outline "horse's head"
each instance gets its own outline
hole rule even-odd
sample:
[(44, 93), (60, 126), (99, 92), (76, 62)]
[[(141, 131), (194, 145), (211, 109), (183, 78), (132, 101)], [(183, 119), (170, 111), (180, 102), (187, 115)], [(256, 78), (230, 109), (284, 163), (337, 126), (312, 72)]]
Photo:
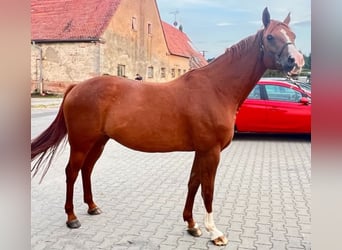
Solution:
[(263, 16), (262, 18), (264, 26), (262, 41), (262, 49), (264, 53), (264, 62), (266, 67), (270, 69), (275, 69), (280, 70), (288, 74), (298, 74), (301, 70), (304, 65), (304, 59), (302, 53), (298, 51), (295, 45), (295, 34), (291, 30), (288, 25), (290, 21), (290, 12), (283, 22), (276, 21), (270, 19), (270, 15), (268, 10), (266, 7), (263, 12)]

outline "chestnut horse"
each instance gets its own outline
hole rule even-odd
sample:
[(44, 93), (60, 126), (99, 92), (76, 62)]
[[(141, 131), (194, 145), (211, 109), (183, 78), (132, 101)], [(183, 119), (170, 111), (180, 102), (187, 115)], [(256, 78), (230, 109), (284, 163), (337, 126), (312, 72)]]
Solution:
[(194, 199), (200, 185), (206, 212), (204, 224), (215, 245), (226, 245), (228, 240), (214, 224), (212, 206), (215, 176), (220, 157), (220, 152), (229, 145), (233, 137), (236, 112), (249, 93), (267, 69), (277, 69), (289, 74), (298, 73), (304, 63), (303, 56), (294, 45), (295, 35), (289, 27), (290, 13), (283, 22), (271, 20), (267, 7), (265, 8), (262, 17), (264, 28), (233, 46), (212, 62), (204, 67), (190, 71), (176, 79), (166, 83), (151, 83), (145, 82), (138, 84), (133, 80), (112, 76), (96, 77), (75, 85), (70, 86), (67, 90), (56, 118), (46, 130), (31, 142), (31, 160), (37, 159), (32, 168), (33, 176), (43, 167), (43, 178), (51, 163), (57, 148), (67, 135), (70, 146), (70, 156), (66, 169), (66, 196), (65, 211), (67, 215), (67, 227), (77, 228), (81, 225), (74, 212), (73, 205), (73, 197), (74, 183), (81, 169), (84, 197), (84, 202), (88, 204), (88, 213), (92, 215), (102, 213), (93, 200), (91, 188), (91, 175), (94, 165), (100, 156), (107, 141), (113, 139), (131, 149), (148, 152), (196, 151), (188, 184), (188, 191), (182, 219), (188, 223), (188, 232), (194, 236), (200, 236), (202, 233), (192, 214)]

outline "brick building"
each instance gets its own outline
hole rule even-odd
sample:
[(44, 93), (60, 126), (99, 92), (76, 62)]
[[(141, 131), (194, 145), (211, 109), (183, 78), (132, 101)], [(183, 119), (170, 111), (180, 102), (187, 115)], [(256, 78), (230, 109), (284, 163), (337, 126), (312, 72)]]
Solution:
[(133, 79), (138, 72), (146, 81), (159, 82), (169, 81), (193, 68), (197, 68), (208, 64), (203, 56), (191, 46), (191, 42), (185, 33), (161, 20), (156, 2), (156, 0), (94, 0), (90, 1), (82, 0), (51, 0), (47, 1), (31, 0), (31, 90), (42, 91), (62, 92), (68, 84), (82, 81), (91, 77), (106, 74), (123, 76)]

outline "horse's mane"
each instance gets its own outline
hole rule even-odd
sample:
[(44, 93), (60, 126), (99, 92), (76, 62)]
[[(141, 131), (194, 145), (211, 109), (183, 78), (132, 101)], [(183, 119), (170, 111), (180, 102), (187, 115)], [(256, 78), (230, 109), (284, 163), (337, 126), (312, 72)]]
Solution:
[(253, 35), (250, 36), (233, 45), (229, 48), (226, 49), (225, 54), (227, 54), (234, 59), (240, 58), (242, 55), (246, 55), (246, 51), (248, 51), (257, 43), (261, 44), (260, 43), (261, 37), (259, 40), (259, 37), (261, 33), (261, 31), (258, 31), (257, 34)]
[(183, 76), (188, 78), (193, 74), (195, 73), (213, 66), (213, 64), (219, 63), (221, 60), (225, 60), (229, 63), (233, 63), (236, 60), (247, 54), (249, 50), (253, 49), (253, 48), (256, 43), (260, 46), (261, 41), (263, 33), (263, 29), (259, 30), (256, 34), (252, 35), (249, 36), (228, 48), (226, 49), (225, 53), (222, 54), (217, 57), (209, 63), (206, 65), (202, 67), (197, 69), (193, 69), (189, 71), (185, 74)]
[(251, 35), (235, 44), (225, 50), (225, 53), (222, 54), (211, 62), (211, 63), (223, 57), (227, 57), (231, 60), (234, 60), (239, 58), (243, 55), (246, 55), (246, 51), (248, 52), (255, 43), (260, 43), (261, 39), (262, 31), (264, 30), (259, 30), (256, 34), (252, 35)]

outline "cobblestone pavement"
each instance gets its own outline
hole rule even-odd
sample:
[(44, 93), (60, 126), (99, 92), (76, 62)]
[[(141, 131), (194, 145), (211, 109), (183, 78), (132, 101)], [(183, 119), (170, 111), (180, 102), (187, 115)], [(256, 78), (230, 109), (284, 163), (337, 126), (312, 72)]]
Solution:
[[(194, 216), (204, 232), (200, 238), (194, 238), (186, 233), (186, 225), (181, 218), (186, 196), (188, 179), (194, 154), (190, 152), (158, 153), (149, 154), (130, 150), (118, 144), (112, 140), (107, 143), (104, 153), (95, 167), (92, 178), (94, 199), (104, 212), (100, 215), (93, 216), (87, 215), (87, 206), (83, 203), (81, 175), (75, 184), (74, 207), (82, 225), (79, 229), (70, 230), (65, 226), (66, 216), (64, 212), (65, 192), (65, 179), (64, 170), (68, 156), (68, 146), (60, 153), (41, 184), (38, 184), (40, 176), (33, 178), (31, 186), (31, 249), (40, 249), (187, 249), (311, 249), (311, 214), (310, 210), (311, 198), (311, 138), (292, 136), (239, 135), (235, 137), (232, 144), (222, 152), (220, 164), (216, 177), (214, 203), (214, 216), (217, 227), (228, 236), (228, 245), (224, 247), (215, 247), (203, 227), (204, 207), (199, 191), (196, 197), (194, 208)], [(38, 109), (32, 108), (32, 136), (38, 135), (52, 121), (56, 113), (56, 109)]]

